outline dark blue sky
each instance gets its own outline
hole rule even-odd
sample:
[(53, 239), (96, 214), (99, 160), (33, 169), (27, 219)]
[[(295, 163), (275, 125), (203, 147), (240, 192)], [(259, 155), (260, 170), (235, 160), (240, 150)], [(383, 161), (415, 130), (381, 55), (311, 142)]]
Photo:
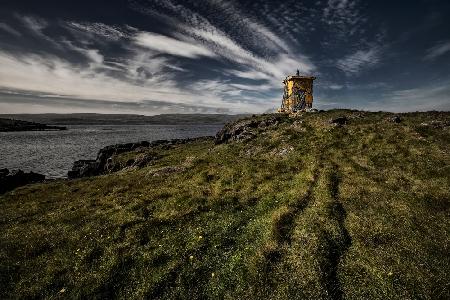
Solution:
[(301, 73), (316, 76), (314, 106), (321, 109), (338, 108), (397, 111), (450, 110), (450, 2), (433, 0), (411, 1), (367, 1), (345, 0), (294, 1), (149, 0), (110, 1), (22, 1), (1, 1), (0, 8), (0, 113), (83, 112), (155, 114), (164, 113), (217, 113), (264, 112), (278, 107), (281, 100), (283, 78), (299, 69)]

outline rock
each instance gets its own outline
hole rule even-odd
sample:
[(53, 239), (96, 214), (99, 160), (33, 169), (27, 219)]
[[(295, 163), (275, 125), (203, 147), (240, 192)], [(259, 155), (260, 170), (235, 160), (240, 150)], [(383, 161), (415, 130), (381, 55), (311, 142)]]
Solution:
[(12, 190), (18, 187), (32, 183), (40, 182), (45, 180), (45, 175), (40, 174), (32, 172), (27, 173), (21, 170), (14, 170), (10, 172), (8, 169), (0, 169), (0, 193), (4, 193), (8, 191)]
[(339, 126), (344, 125), (348, 123), (348, 118), (344, 116), (342, 116), (332, 119), (329, 120), (329, 123), (335, 125)]
[(431, 127), (437, 129), (443, 129), (447, 127), (450, 127), (450, 121), (446, 121), (434, 120), (428, 123), (425, 122), (420, 124), (421, 126), (426, 127)]
[(389, 118), (390, 123), (391, 122), (395, 123), (399, 123), (403, 120), (399, 117), (401, 116), (396, 115)]
[(347, 117), (350, 119), (361, 119), (366, 117), (366, 113), (364, 112), (355, 112), (351, 114)]
[(143, 154), (136, 156), (136, 157), (132, 165), (130, 166), (141, 168), (146, 166), (152, 162), (160, 158), (160, 156), (156, 154), (152, 153), (153, 154)]
[(302, 126), (303, 122), (303, 120), (297, 120), (293, 122), (292, 125), (294, 127), (298, 127)]
[(4, 169), (0, 169), (0, 178), (2, 178), (9, 174), (9, 169), (5, 168)]
[(216, 144), (220, 144), (225, 143), (229, 141), (244, 141), (249, 140), (255, 137), (256, 135), (255, 133), (256, 129), (260, 129), (264, 130), (272, 126), (277, 126), (284, 115), (272, 115), (260, 120), (254, 118), (241, 120), (227, 124), (216, 134), (215, 141)]
[(287, 147), (284, 147), (280, 149), (278, 149), (272, 152), (273, 155), (280, 156), (284, 156), (288, 154), (294, 150), (294, 147), (290, 146), (285, 146)]
[(68, 172), (68, 178), (72, 179), (74, 178), (78, 178), (91, 176), (98, 175), (98, 173), (99, 163), (95, 160), (77, 160), (79, 161), (75, 161), (73, 165), (72, 170)]

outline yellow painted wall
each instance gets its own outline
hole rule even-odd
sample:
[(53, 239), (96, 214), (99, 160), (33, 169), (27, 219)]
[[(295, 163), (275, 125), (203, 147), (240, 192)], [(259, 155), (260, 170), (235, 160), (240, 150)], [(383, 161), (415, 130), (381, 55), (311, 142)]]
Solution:
[(312, 79), (304, 78), (289, 78), (291, 79), (285, 81), (285, 85), (287, 89), (287, 95), (288, 97), (284, 102), (285, 109), (290, 110), (291, 110), (294, 105), (296, 104), (294, 100), (290, 97), (293, 93), (293, 88), (295, 87), (299, 89), (304, 90), (306, 91), (305, 100), (306, 103), (311, 106), (313, 101), (313, 81)]

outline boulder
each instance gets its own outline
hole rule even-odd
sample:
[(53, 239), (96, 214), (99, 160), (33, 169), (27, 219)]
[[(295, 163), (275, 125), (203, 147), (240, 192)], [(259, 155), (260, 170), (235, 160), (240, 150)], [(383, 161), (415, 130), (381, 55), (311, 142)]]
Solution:
[(341, 117), (334, 118), (329, 120), (329, 123), (337, 126), (341, 126), (347, 124), (348, 122), (348, 118), (345, 116), (339, 116)]
[(399, 123), (403, 120), (399, 117), (401, 116), (395, 115), (389, 118), (390, 123), (391, 122), (395, 123)]
[(0, 193), (4, 193), (8, 191), (12, 190), (18, 187), (32, 183), (40, 182), (45, 180), (45, 175), (40, 174), (32, 172), (27, 173), (21, 170), (14, 170), (10, 172), (8, 169), (0, 169)]

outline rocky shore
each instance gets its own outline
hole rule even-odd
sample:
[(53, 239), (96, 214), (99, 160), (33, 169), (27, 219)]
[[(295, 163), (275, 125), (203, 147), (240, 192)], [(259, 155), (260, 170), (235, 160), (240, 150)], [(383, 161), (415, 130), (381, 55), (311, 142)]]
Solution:
[[(96, 160), (79, 160), (74, 162), (72, 170), (68, 172), (68, 178), (70, 179), (94, 176), (108, 173), (118, 171), (118, 168), (112, 163), (112, 156), (127, 152), (134, 151), (145, 148), (151, 148), (159, 146), (170, 147), (206, 139), (212, 139), (212, 137), (201, 137), (197, 138), (178, 139), (166, 140), (158, 140), (150, 142), (146, 141), (142, 141), (137, 143), (131, 143), (111, 145), (103, 148), (98, 152)], [(131, 160), (127, 162), (127, 166), (139, 166), (145, 163), (145, 162), (154, 159), (151, 157), (146, 157), (141, 161)]]
[[(181, 139), (163, 140), (158, 140), (150, 142), (146, 141), (142, 141), (137, 143), (133, 143), (119, 144), (107, 146), (99, 150), (96, 159), (90, 160), (79, 160), (74, 162), (72, 170), (68, 172), (68, 178), (71, 179), (87, 177), (110, 173), (120, 170), (122, 167), (115, 165), (112, 160), (113, 156), (126, 152), (137, 151), (144, 148), (151, 148), (159, 146), (170, 147), (177, 145), (185, 144), (207, 139), (214, 139), (216, 144), (225, 143), (229, 141), (241, 141), (251, 139), (257, 134), (257, 130), (272, 126), (276, 126), (282, 119), (287, 117), (284, 115), (275, 114), (270, 116), (266, 116), (261, 119), (245, 119), (227, 124), (217, 133), (215, 137), (205, 137)], [(140, 160), (131, 160), (126, 163), (126, 167), (139, 167), (144, 165), (153, 160), (158, 159), (155, 157), (145, 157)]]
[(1, 194), (14, 189), (18, 187), (32, 183), (41, 182), (45, 180), (45, 175), (40, 174), (32, 172), (27, 173), (21, 170), (14, 170), (10, 171), (9, 169), (0, 169), (0, 194)]

